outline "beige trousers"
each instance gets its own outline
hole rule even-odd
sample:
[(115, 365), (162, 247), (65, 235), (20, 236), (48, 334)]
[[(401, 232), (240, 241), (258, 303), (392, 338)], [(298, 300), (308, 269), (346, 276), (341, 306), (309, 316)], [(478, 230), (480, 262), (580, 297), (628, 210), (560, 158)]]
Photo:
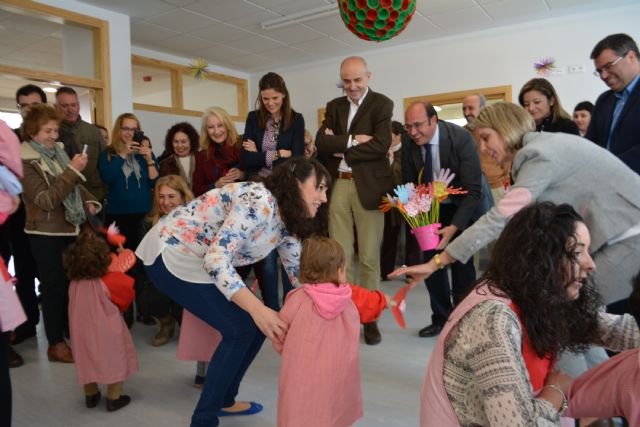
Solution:
[[(347, 261), (347, 276), (350, 283), (359, 285), (370, 290), (378, 290), (380, 279), (380, 255), (384, 226), (384, 214), (378, 210), (365, 210), (359, 200), (354, 180), (336, 179), (331, 197), (329, 215), (329, 235), (338, 242), (344, 249)], [(354, 246), (354, 224), (357, 231), (359, 277), (356, 277), (356, 271), (353, 264)]]

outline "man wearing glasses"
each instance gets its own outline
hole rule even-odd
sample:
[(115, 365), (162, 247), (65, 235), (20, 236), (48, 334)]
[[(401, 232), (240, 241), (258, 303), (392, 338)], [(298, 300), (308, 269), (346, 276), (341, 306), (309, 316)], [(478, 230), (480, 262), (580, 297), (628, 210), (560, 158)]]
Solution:
[[(411, 140), (401, 150), (403, 181), (418, 184), (418, 178), (421, 171), (423, 184), (432, 181), (434, 172), (447, 168), (456, 175), (451, 185), (455, 187), (462, 187), (468, 193), (453, 197), (441, 205), (440, 218), (442, 226), (440, 230), (441, 240), (437, 249), (423, 252), (424, 263), (437, 255), (446, 245), (463, 231), (471, 222), (482, 196), (482, 174), (475, 141), (466, 129), (451, 123), (438, 120), (436, 111), (430, 103), (416, 102), (408, 107), (405, 113), (405, 128)], [(432, 323), (419, 331), (419, 337), (433, 337), (440, 333), (454, 305), (465, 296), (466, 292), (477, 278), (472, 258), (466, 263), (457, 262), (450, 265), (452, 281), (450, 287), (447, 268), (440, 269), (425, 280), (430, 297), (432, 313)], [(415, 239), (409, 239), (408, 244), (417, 246)], [(407, 252), (415, 252), (407, 247)]]
[(632, 38), (625, 34), (614, 34), (606, 37), (596, 44), (591, 54), (596, 69), (594, 74), (603, 80), (610, 90), (600, 95), (593, 110), (592, 119), (586, 137), (609, 150), (636, 172), (640, 174), (640, 87), (640, 67), (638, 46)]

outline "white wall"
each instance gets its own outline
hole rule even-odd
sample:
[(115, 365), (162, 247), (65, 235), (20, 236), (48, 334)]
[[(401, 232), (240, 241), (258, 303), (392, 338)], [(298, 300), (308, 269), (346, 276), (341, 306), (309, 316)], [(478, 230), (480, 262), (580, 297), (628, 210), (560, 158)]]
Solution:
[[(407, 97), (511, 84), (515, 103), (521, 86), (536, 75), (533, 66), (534, 62), (545, 57), (554, 57), (558, 66), (585, 65), (585, 73), (548, 77), (558, 92), (564, 108), (571, 112), (576, 103), (583, 100), (594, 101), (600, 93), (607, 89), (604, 83), (592, 75), (594, 67), (589, 55), (595, 44), (608, 34), (626, 32), (640, 44), (640, 30), (637, 24), (640, 13), (640, 4), (619, 8), (552, 19), (412, 44), (401, 47), (384, 49), (364, 55), (372, 73), (371, 88), (388, 96), (395, 102), (394, 119), (403, 122), (402, 99)], [(317, 109), (325, 106), (327, 101), (341, 94), (335, 84), (339, 77), (339, 65), (341, 57), (333, 60), (275, 70), (285, 78), (294, 108), (304, 115), (307, 128), (315, 132), (317, 128)], [(263, 73), (252, 76), (249, 99), (254, 100), (257, 93), (256, 83)]]
[[(201, 123), (200, 118), (189, 116), (182, 116), (138, 110), (134, 110), (134, 114), (140, 119), (144, 132), (149, 136), (152, 142), (154, 154), (158, 155), (164, 150), (164, 141), (167, 131), (173, 124), (184, 121), (191, 123), (200, 134)], [(135, 46), (132, 46), (132, 53), (138, 55), (177, 64), (187, 65), (191, 62), (193, 58), (186, 58)], [(211, 64), (210, 63), (209, 70), (249, 80), (250, 76), (249, 74)], [(244, 121), (234, 123), (239, 133), (244, 133)], [(209, 106), (218, 105), (213, 98)]]
[(132, 111), (131, 58), (129, 16), (113, 12), (73, 0), (39, 0), (38, 2), (104, 20), (109, 22), (110, 63), (112, 94), (112, 117), (113, 121), (122, 112)]

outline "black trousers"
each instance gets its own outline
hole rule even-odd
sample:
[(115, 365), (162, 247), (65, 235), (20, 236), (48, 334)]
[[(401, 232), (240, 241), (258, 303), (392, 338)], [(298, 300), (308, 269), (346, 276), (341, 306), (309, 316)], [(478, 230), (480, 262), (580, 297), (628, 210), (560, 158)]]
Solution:
[(4, 333), (0, 333), (0, 427), (11, 427), (12, 411), (12, 393), (8, 361), (9, 336), (9, 332)]
[[(124, 247), (135, 252), (136, 249), (142, 239), (143, 224), (146, 213), (137, 213), (135, 214), (106, 214), (106, 221), (107, 226), (115, 222), (121, 233), (126, 239)], [(138, 315), (150, 315), (149, 298), (148, 294), (152, 286), (149, 285), (143, 265), (142, 265), (139, 259), (129, 273), (135, 280), (134, 288), (136, 294), (135, 303)], [(130, 328), (133, 321), (133, 304), (124, 314), (125, 320)]]
[[(445, 269), (438, 270), (425, 280), (425, 284), (429, 293), (432, 313), (432, 324), (440, 326), (444, 325), (454, 306), (464, 298), (475, 281), (476, 277), (475, 267), (472, 258), (466, 263), (455, 262)], [(414, 235), (408, 233), (407, 240), (407, 265), (413, 265), (423, 262), (427, 262), (440, 251), (432, 250), (422, 252), (422, 261), (409, 254), (421, 253)], [(443, 228), (450, 224), (457, 208), (454, 204), (442, 204), (440, 212), (440, 218)], [(451, 270), (451, 285), (449, 281), (448, 270)], [(460, 234), (464, 230), (459, 230), (452, 240)]]
[(0, 254), (8, 265), (10, 257), (13, 256), (16, 280), (16, 292), (27, 317), (27, 321), (16, 328), (16, 332), (33, 332), (40, 319), (40, 315), (37, 298), (35, 290), (36, 264), (31, 251), (28, 238), (24, 232), (25, 220), (25, 211), (24, 206), (22, 203), (19, 208), (0, 228)]
[(41, 296), (42, 308), (45, 330), (49, 345), (53, 345), (64, 341), (64, 331), (68, 329), (68, 291), (69, 283), (62, 264), (63, 251), (74, 241), (76, 237), (65, 236), (28, 235), (31, 250), (37, 266), (38, 275), (41, 279)]

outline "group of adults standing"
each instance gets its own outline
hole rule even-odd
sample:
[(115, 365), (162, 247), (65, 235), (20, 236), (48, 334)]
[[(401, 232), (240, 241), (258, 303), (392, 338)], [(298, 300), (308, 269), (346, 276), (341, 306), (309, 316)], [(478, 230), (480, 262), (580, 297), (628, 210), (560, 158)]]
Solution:
[[(348, 57), (340, 64), (340, 77), (345, 95), (329, 102), (316, 138), (318, 160), (305, 158), (304, 119), (292, 109), (290, 96), (281, 77), (269, 72), (260, 81), (256, 109), (248, 115), (242, 142), (238, 141), (233, 124), (224, 110), (212, 107), (203, 115), (200, 145), (194, 144), (192, 128), (176, 126), (169, 131), (159, 166), (150, 148), (133, 139), (142, 126), (133, 114), (122, 114), (116, 121), (109, 148), (100, 152), (98, 172), (108, 187), (106, 213), (120, 225), (145, 265), (147, 274), (159, 290), (222, 333), (222, 340), (212, 357), (202, 393), (190, 425), (218, 425), (219, 416), (260, 412), (259, 403), (236, 401), (240, 383), (266, 337), (279, 342), (288, 328), (278, 316), (277, 259), (279, 255), (288, 279), (296, 285), (301, 241), (313, 234), (328, 234), (340, 243), (351, 263), (357, 242), (359, 267), (348, 265), (349, 281), (373, 290), (379, 287), (384, 216), (378, 209), (382, 195), (392, 190), (392, 176), (389, 159), (393, 102), (369, 87), (370, 72), (363, 57)], [(600, 42), (592, 54), (598, 74), (612, 90), (599, 98), (587, 134), (607, 150), (565, 133), (550, 134), (556, 116), (539, 118), (514, 104), (500, 103), (484, 108), (469, 126), (483, 153), (509, 172), (510, 190), (488, 211), (482, 206), (483, 176), (476, 142), (467, 130), (439, 120), (431, 103), (415, 102), (405, 110), (406, 139), (402, 142), (402, 180), (417, 183), (420, 170), (426, 182), (441, 168), (448, 168), (457, 175), (451, 185), (468, 190), (442, 206), (441, 243), (437, 249), (423, 254), (428, 263), (395, 271), (426, 279), (432, 306), (432, 324), (419, 331), (421, 336), (438, 336), (454, 308), (474, 284), (475, 271), (469, 257), (499, 235), (513, 214), (539, 201), (569, 204), (570, 227), (562, 244), (591, 250), (598, 268), (594, 275), (606, 302), (616, 302), (628, 295), (630, 280), (639, 266), (640, 212), (638, 165), (631, 140), (640, 121), (632, 120), (638, 104), (639, 49), (627, 35), (611, 35)], [(38, 183), (25, 186), (27, 233), (47, 234), (51, 216), (43, 214), (54, 208), (66, 228), (48, 239), (66, 240), (75, 234), (87, 211), (94, 213), (100, 205), (79, 184), (86, 180), (83, 171), (92, 160), (91, 151), (68, 156), (56, 142), (58, 117), (46, 115), (47, 106), (32, 108), (27, 114), (44, 114), (33, 128), (25, 127), (31, 157), (24, 157)], [(140, 223), (151, 207), (150, 188), (162, 170), (182, 176), (200, 196), (157, 221), (138, 246)], [(488, 402), (474, 402), (474, 409), (453, 404), (454, 417), (465, 422), (494, 426), (482, 410)], [(566, 255), (569, 264), (580, 267), (570, 277), (578, 292), (593, 268), (588, 255)], [(242, 281), (248, 266), (256, 268), (264, 300), (258, 300)], [(548, 402), (544, 416), (555, 422), (562, 405), (549, 390), (538, 397)], [(477, 388), (448, 381), (440, 372), (436, 378), (445, 390), (441, 402), (454, 399), (456, 394), (446, 386), (465, 387), (469, 394)], [(494, 273), (498, 296), (521, 302), (502, 281), (516, 279)], [(556, 352), (586, 344), (568, 339), (550, 347), (534, 343), (534, 350)], [(568, 381), (550, 373), (543, 385), (566, 396)], [(365, 343), (378, 344), (382, 337), (375, 321), (364, 325)], [(522, 93), (522, 105), (536, 104), (535, 92), (544, 92), (540, 85)], [(513, 311), (526, 320), (536, 308), (520, 306)], [(46, 294), (62, 288), (43, 280), (43, 309)], [(545, 284), (550, 287), (566, 286), (566, 274)], [(53, 347), (64, 341), (58, 330), (48, 339)], [(460, 351), (448, 331), (439, 338)], [(563, 305), (582, 297), (565, 292)], [(533, 400), (531, 384), (517, 384)], [(431, 425), (429, 411), (421, 414), (422, 425)], [(453, 298), (445, 267), (451, 264)], [(539, 260), (533, 258), (528, 269), (534, 271)], [(514, 362), (524, 372), (523, 361), (515, 357)], [(514, 410), (526, 411), (527, 404)], [(506, 259), (494, 259), (492, 266)], [(51, 186), (48, 175), (56, 178)]]

